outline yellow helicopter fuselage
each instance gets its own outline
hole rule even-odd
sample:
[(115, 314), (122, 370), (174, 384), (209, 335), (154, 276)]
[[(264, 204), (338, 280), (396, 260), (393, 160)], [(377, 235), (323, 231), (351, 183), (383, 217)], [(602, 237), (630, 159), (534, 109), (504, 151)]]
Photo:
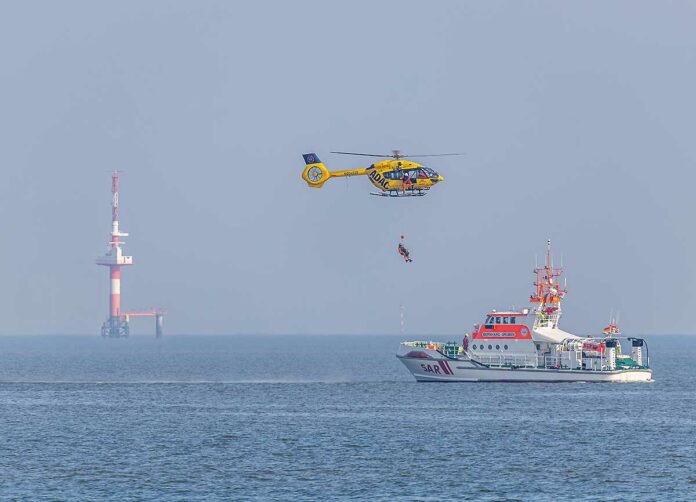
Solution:
[(306, 165), (301, 177), (311, 188), (321, 188), (328, 179), (334, 177), (367, 176), (373, 185), (382, 192), (391, 192), (395, 193), (408, 191), (421, 193), (443, 180), (442, 176), (433, 170), (418, 163), (403, 159), (388, 159), (376, 162), (368, 167), (348, 170), (334, 171), (329, 171), (315, 154), (304, 154)]

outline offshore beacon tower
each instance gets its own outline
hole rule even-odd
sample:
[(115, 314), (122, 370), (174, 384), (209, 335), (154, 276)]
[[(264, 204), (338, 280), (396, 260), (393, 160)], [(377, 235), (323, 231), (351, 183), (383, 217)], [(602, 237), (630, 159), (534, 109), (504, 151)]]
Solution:
[(119, 171), (112, 171), (112, 218), (111, 239), (108, 244), (107, 253), (97, 258), (96, 263), (103, 266), (108, 266), (110, 271), (110, 287), (109, 318), (102, 324), (101, 333), (102, 337), (115, 338), (128, 337), (130, 333), (129, 323), (131, 317), (155, 317), (155, 333), (158, 338), (162, 336), (164, 310), (154, 309), (142, 311), (125, 312), (121, 311), (121, 297), (120, 292), (121, 266), (133, 266), (133, 257), (124, 255), (121, 247), (124, 243), (118, 239), (129, 235), (119, 230), (118, 208), (119, 204)]
[(123, 255), (121, 246), (120, 237), (127, 237), (128, 233), (119, 231), (119, 219), (118, 215), (119, 199), (119, 171), (112, 171), (112, 220), (111, 237), (106, 254), (99, 256), (95, 262), (99, 265), (108, 266), (110, 271), (110, 303), (109, 317), (103, 324), (101, 330), (102, 336), (113, 338), (127, 337), (129, 333), (129, 324), (121, 315), (120, 290), (121, 267), (133, 265), (133, 257)]

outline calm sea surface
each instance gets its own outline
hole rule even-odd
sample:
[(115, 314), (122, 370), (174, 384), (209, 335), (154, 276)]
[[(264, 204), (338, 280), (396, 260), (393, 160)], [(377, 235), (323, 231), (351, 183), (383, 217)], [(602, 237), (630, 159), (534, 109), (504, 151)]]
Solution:
[(418, 384), (395, 357), (399, 336), (171, 336), (158, 340), (148, 337), (113, 340), (77, 336), (0, 337), (0, 500), (286, 500), (309, 499), (431, 500), (454, 499), (499, 500), (696, 500), (696, 337), (656, 336), (648, 338), (655, 382), (647, 384), (514, 384), (506, 383)]

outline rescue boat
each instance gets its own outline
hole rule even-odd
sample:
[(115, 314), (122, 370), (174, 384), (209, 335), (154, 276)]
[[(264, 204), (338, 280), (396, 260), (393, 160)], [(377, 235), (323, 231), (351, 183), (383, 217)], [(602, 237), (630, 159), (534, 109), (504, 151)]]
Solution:
[(605, 329), (602, 336), (579, 336), (560, 329), (561, 302), (568, 291), (558, 284), (564, 269), (552, 265), (550, 241), (547, 241), (546, 266), (534, 268), (536, 276), (535, 290), (529, 299), (533, 307), (517, 310), (489, 312), (482, 324), (475, 324), (470, 338), (466, 334), (462, 342), (406, 341), (400, 344), (397, 356), (418, 381), (456, 382), (471, 381), (567, 382), (652, 382), (652, 371), (649, 364), (648, 346), (644, 338), (615, 336), (621, 332), (617, 329)]

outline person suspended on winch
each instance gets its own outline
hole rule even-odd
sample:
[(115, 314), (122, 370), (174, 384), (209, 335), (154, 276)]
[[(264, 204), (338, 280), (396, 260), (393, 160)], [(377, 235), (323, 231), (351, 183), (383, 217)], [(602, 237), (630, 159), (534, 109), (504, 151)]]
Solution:
[(398, 250), (399, 254), (403, 257), (406, 262), (410, 262), (414, 261), (410, 258), (410, 253), (403, 243), (404, 236), (402, 234), (401, 238), (401, 242), (399, 242), (398, 246)]

